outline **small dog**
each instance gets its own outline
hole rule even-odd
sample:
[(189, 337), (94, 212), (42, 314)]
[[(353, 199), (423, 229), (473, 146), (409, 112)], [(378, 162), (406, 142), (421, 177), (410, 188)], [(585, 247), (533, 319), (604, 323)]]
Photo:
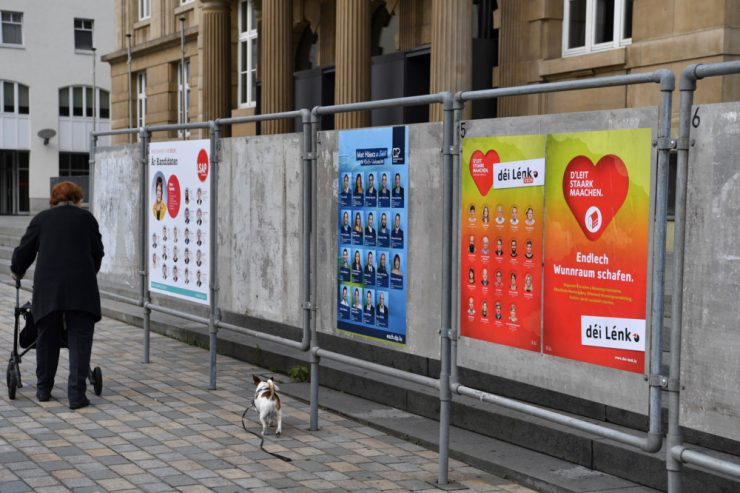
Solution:
[(282, 420), (281, 415), (281, 401), (277, 391), (280, 389), (276, 386), (271, 378), (265, 381), (253, 374), (253, 381), (256, 387), (253, 402), (255, 408), (259, 413), (259, 418), (262, 425), (262, 435), (264, 436), (267, 426), (276, 427), (275, 434), (279, 436), (281, 433)]

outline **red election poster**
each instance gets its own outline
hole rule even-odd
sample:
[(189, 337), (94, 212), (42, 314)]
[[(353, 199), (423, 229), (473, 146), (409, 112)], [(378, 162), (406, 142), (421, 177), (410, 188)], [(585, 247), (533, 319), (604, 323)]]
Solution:
[(544, 353), (633, 372), (644, 372), (645, 361), (650, 194), (651, 188), (651, 129), (631, 129), (550, 135), (547, 141), (547, 166), (544, 269)]
[(463, 139), (462, 207), (461, 227), (460, 330), (463, 336), (534, 351), (541, 351), (542, 229), (545, 174), (545, 135), (531, 135), (525, 136), (482, 138)]

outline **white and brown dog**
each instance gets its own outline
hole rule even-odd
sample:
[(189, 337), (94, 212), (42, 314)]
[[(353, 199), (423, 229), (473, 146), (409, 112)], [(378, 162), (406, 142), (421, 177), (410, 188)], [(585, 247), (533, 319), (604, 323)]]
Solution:
[(254, 407), (259, 413), (259, 418), (262, 425), (262, 435), (264, 435), (267, 427), (275, 427), (275, 434), (280, 436), (282, 423), (281, 412), (281, 402), (280, 397), (277, 392), (279, 389), (274, 383), (272, 378), (265, 381), (253, 374), (253, 381), (256, 387), (253, 403)]

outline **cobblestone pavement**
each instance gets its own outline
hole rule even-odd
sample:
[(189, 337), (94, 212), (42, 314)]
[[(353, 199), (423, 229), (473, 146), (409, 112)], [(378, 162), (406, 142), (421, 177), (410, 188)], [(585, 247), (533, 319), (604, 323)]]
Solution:
[[(16, 400), (9, 401), (5, 387), (0, 402), (0, 493), (31, 492), (62, 492), (143, 491), (147, 492), (254, 491), (442, 491), (433, 487), (437, 476), (437, 453), (409, 443), (328, 412), (320, 412), (320, 431), (308, 432), (309, 406), (284, 396), (283, 436), (277, 438), (271, 434), (265, 440), (265, 449), (293, 459), (286, 463), (259, 450), (259, 439), (241, 429), (241, 415), (253, 395), (251, 373), (262, 374), (265, 370), (219, 355), (218, 390), (208, 391), (208, 351), (155, 334), (151, 338), (151, 364), (142, 365), (143, 331), (106, 318), (96, 328), (92, 364), (103, 369), (104, 390), (100, 398), (87, 390), (93, 406), (70, 412), (66, 397), (67, 351), (63, 349), (52, 400), (41, 404), (35, 398), (35, 351), (28, 353), (20, 366), (25, 386), (18, 390)], [(451, 459), (449, 480), (471, 491), (522, 493), (533, 491)], [(0, 341), (7, 356), (12, 348), (14, 289), (3, 284), (0, 288)], [(253, 413), (247, 427), (257, 432), (261, 429)], [(22, 292), (22, 300), (30, 298), (28, 293)]]

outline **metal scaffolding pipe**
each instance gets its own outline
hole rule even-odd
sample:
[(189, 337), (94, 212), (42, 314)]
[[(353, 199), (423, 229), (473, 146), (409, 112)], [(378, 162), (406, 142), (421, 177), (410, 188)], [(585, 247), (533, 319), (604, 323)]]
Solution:
[(671, 447), (670, 453), (677, 461), (701, 467), (740, 479), (740, 464), (717, 458), (701, 452), (689, 449), (681, 445)]
[(606, 438), (615, 440), (641, 449), (646, 441), (641, 437), (576, 418), (509, 398), (485, 392), (460, 385), (455, 390), (460, 394), (517, 411), (576, 429), (587, 432)]
[(262, 332), (257, 331), (243, 327), (221, 321), (216, 322), (217, 327), (245, 335), (254, 337), (263, 340), (276, 343), (284, 346), (289, 347), (303, 351), (305, 351), (301, 342), (292, 340)]
[(331, 360), (351, 365), (363, 369), (380, 373), (384, 375), (401, 379), (428, 387), (438, 389), (440, 382), (436, 379), (401, 370), (376, 363), (369, 362), (364, 360), (319, 348), (313, 348), (312, 351), (317, 357)]
[(209, 325), (209, 318), (199, 316), (191, 314), (177, 310), (164, 307), (148, 302), (144, 304), (144, 307), (152, 311), (158, 312), (180, 318), (193, 322), (198, 323), (205, 325)]
[(141, 307), (143, 304), (143, 299), (136, 299), (122, 295), (102, 290), (99, 290), (100, 295), (106, 298), (125, 303)]

